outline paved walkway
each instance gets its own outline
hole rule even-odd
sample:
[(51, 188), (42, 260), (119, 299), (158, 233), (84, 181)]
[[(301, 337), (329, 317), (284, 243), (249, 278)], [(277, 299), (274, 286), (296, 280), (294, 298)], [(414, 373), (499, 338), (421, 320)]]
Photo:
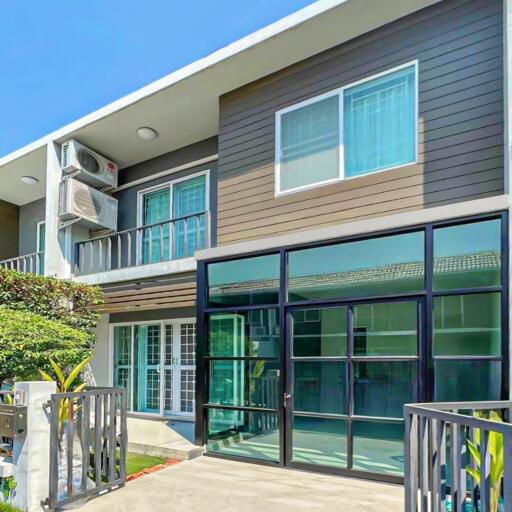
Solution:
[(168, 468), (128, 483), (124, 488), (92, 500), (81, 508), (80, 512), (133, 512), (137, 511), (160, 512), (182, 511), (187, 512), (297, 512), (304, 510), (315, 512), (360, 512), (403, 512), (403, 486), (375, 483), (358, 479), (337, 477), (254, 465), (205, 457), (200, 457)]

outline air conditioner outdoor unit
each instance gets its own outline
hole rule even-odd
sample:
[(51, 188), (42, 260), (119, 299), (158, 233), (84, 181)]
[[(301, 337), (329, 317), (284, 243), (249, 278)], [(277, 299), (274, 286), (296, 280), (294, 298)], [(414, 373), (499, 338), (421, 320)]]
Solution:
[(92, 150), (86, 147), (74, 140), (69, 140), (62, 145), (61, 156), (61, 166), (63, 175), (73, 174), (73, 176), (93, 186), (98, 187), (107, 186), (117, 188), (118, 178), (118, 166), (113, 162)]
[(117, 230), (117, 219), (118, 201), (114, 198), (75, 179), (67, 177), (63, 179), (60, 184), (59, 205), (59, 216), (61, 221), (71, 221), (76, 220), (86, 227), (94, 228), (103, 227), (114, 231)]

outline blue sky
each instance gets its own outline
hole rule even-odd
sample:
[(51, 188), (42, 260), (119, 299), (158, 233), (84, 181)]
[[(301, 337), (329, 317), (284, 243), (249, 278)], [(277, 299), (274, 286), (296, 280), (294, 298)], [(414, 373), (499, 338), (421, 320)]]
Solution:
[(4, 155), (197, 59), (219, 48), (309, 4), (313, 0), (190, 0), (186, 2), (175, 0), (55, 0), (41, 1), (31, 0), (27, 2), (0, 1), (0, 64), (2, 68), (0, 87), (0, 156)]

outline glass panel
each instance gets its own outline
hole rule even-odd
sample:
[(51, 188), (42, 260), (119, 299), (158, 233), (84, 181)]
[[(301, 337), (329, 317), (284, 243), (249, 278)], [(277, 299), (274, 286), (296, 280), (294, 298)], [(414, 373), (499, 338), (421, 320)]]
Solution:
[(278, 312), (275, 308), (268, 310), (255, 310), (237, 313), (216, 313), (209, 316), (209, 355), (214, 356), (241, 357), (246, 356), (271, 357), (279, 357), (279, 349), (280, 345)]
[(477, 360), (435, 360), (434, 365), (434, 400), (443, 402), (458, 401), (474, 401), (497, 400), (501, 399), (501, 361)]
[(327, 466), (340, 467), (347, 467), (347, 424), (346, 420), (338, 419), (331, 419), (308, 417), (303, 417), (295, 415), (293, 419), (292, 448), (292, 461), (297, 462)]
[(159, 413), (160, 405), (160, 374), (158, 370), (160, 362), (160, 325), (137, 325), (135, 328), (135, 353), (134, 358), (135, 362), (134, 369), (134, 411), (143, 412)]
[(279, 405), (279, 363), (261, 360), (257, 361), (229, 360), (223, 361), (215, 360), (210, 362), (209, 389), (209, 403), (214, 404), (234, 406), (243, 406), (273, 408), (277, 409)]
[(376, 362), (354, 362), (354, 411), (355, 415), (403, 418), (403, 404), (417, 402), (417, 363), (413, 361), (388, 362), (384, 361)]
[(114, 385), (117, 387), (122, 387), (126, 389), (128, 394), (127, 399), (128, 406), (130, 409), (131, 395), (131, 353), (132, 349), (131, 340), (132, 326), (116, 326), (114, 329)]
[(180, 383), (181, 387), (180, 394), (180, 411), (183, 412), (192, 413), (194, 410), (194, 406), (195, 378), (195, 370), (191, 369), (182, 369), (180, 375)]
[(351, 177), (368, 173), (373, 171), (410, 163), (416, 161), (416, 100), (415, 67), (412, 66), (344, 90), (344, 133), (345, 177)]
[(173, 369), (165, 369), (164, 374), (165, 372), (165, 390), (164, 397), (165, 401), (164, 405), (166, 413), (172, 413), (173, 409)]
[(358, 306), (354, 308), (354, 356), (377, 356), (386, 355), (413, 356), (417, 355), (417, 302), (400, 302), (375, 304)]
[(390, 474), (403, 474), (404, 468), (404, 448), (403, 444), (404, 434), (404, 426), (400, 423), (393, 423), (362, 421), (353, 421), (353, 469), (372, 472)]
[(181, 365), (195, 365), (195, 323), (188, 323), (186, 324), (181, 324), (181, 334), (180, 338), (181, 352)]
[(434, 338), (433, 351), (434, 355), (501, 355), (501, 297), (500, 293), (477, 294), (459, 295), (440, 297), (434, 298)]
[[(202, 175), (194, 178), (173, 184), (173, 219), (177, 219), (203, 213), (206, 208), (206, 176)], [(180, 258), (192, 256), (196, 249), (205, 247), (205, 238), (206, 232), (205, 215), (201, 216), (175, 221), (175, 252), (176, 258)]]
[(294, 361), (294, 382), (293, 405), (294, 411), (340, 414), (347, 414), (346, 389), (346, 363), (341, 361), (316, 361), (312, 362), (300, 361)]
[(433, 288), (437, 290), (500, 285), (501, 257), (501, 222), (500, 219), (434, 229), (434, 265)]
[(383, 237), (289, 252), (289, 301), (300, 300), (385, 294), (422, 290), (424, 286), (424, 238), (423, 231), (405, 234)]
[(330, 308), (299, 310), (293, 311), (291, 315), (293, 327), (293, 357), (322, 357), (345, 356), (347, 344), (347, 307), (340, 307), (338, 308)]
[(208, 414), (208, 432), (207, 451), (211, 452), (277, 462), (279, 461), (279, 419), (276, 413), (224, 410), (222, 409), (209, 409)]
[[(169, 260), (169, 223), (164, 225), (156, 226), (142, 230), (142, 260), (143, 264)], [(149, 225), (164, 222), (170, 220), (170, 193), (169, 186), (155, 191), (146, 193), (143, 195), (143, 216), (142, 221), (143, 225)]]
[(266, 304), (273, 304), (279, 301), (279, 278), (280, 258), (277, 254), (211, 264), (208, 265), (209, 299), (209, 306), (228, 306)]
[(339, 99), (336, 95), (283, 114), (280, 119), (281, 124), (280, 191), (285, 191), (338, 178), (339, 173)]

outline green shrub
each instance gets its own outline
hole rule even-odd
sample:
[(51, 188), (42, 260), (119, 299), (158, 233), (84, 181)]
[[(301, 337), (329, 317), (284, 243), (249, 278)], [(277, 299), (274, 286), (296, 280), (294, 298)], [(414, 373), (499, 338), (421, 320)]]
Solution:
[(58, 321), (51, 320), (35, 314), (23, 311), (14, 311), (0, 306), (0, 384), (8, 380), (32, 379), (39, 378), (39, 370), (51, 371), (50, 358), (56, 361), (63, 368), (75, 366), (91, 354), (91, 342), (89, 334)]
[(0, 512), (22, 512), (21, 509), (18, 508), (10, 504), (6, 503), (0, 502)]
[(100, 288), (73, 282), (0, 268), (0, 305), (12, 310), (30, 312), (51, 320), (57, 320), (69, 326), (86, 332), (90, 337), (91, 341), (95, 341), (91, 330), (98, 324), (99, 315), (94, 312), (94, 306), (102, 304)]

